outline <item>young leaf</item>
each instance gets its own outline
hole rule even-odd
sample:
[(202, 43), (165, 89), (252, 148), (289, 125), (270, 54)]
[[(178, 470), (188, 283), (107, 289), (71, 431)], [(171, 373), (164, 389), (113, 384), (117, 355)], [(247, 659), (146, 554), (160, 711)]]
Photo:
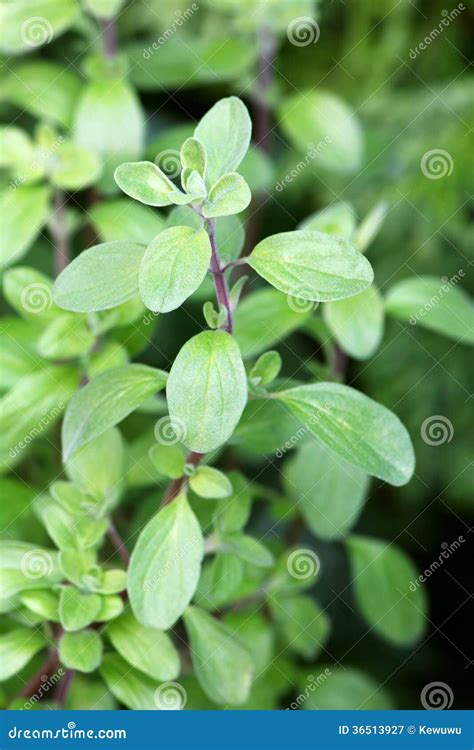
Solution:
[(368, 475), (356, 466), (350, 464), (324, 445), (316, 441), (312, 441), (305, 444), (284, 467), (284, 474), (289, 494), (295, 497), (307, 524), (315, 536), (322, 539), (335, 539), (345, 534), (355, 523), (362, 509), (366, 497), (368, 485)]
[(230, 334), (222, 331), (205, 331), (193, 337), (181, 349), (172, 366), (167, 384), (167, 399), (171, 420), (182, 426), (182, 441), (189, 449), (202, 453), (208, 452), (225, 443), (234, 430), (242, 414), (247, 398), (247, 385), (245, 372), (238, 345)]
[(208, 198), (204, 202), (202, 208), (203, 215), (208, 218), (226, 216), (239, 213), (247, 208), (251, 199), (251, 193), (249, 188), (243, 177), (235, 172), (224, 175), (213, 185), (209, 192)]
[(204, 146), (200, 141), (195, 138), (189, 138), (182, 144), (180, 155), (181, 162), (183, 169), (189, 169), (197, 172), (202, 177), (206, 176), (205, 175), (207, 164), (207, 154)]
[(405, 553), (395, 545), (376, 539), (360, 536), (353, 536), (346, 542), (351, 564), (355, 597), (364, 616), (372, 628), (389, 641), (400, 646), (407, 646), (419, 640), (426, 626), (426, 613), (427, 609), (425, 593), (418, 584), (418, 571)]
[(118, 654), (110, 653), (106, 654), (100, 667), (100, 672), (110, 691), (118, 701), (132, 710), (157, 710), (158, 707), (155, 700), (155, 695), (157, 688), (156, 680), (152, 679), (141, 672), (131, 667), (128, 662), (121, 658)]
[(131, 364), (108, 371), (98, 376), (77, 392), (68, 405), (62, 428), (63, 456), (65, 463), (73, 453), (121, 421), (132, 412), (150, 396), (156, 393), (164, 387), (167, 377), (165, 372), (141, 364)]
[(80, 316), (74, 315), (63, 314), (50, 323), (39, 338), (37, 345), (38, 351), (43, 357), (51, 359), (70, 359), (83, 356), (89, 352), (93, 345), (95, 340), (95, 334), (88, 328), (86, 320), (82, 320)]
[(206, 275), (211, 257), (211, 247), (207, 233), (203, 228), (197, 231), (185, 226), (178, 226), (160, 232), (149, 245), (141, 262), (139, 281), (140, 294), (145, 305), (155, 312), (168, 312), (177, 308), (200, 286)]
[(157, 443), (149, 450), (149, 457), (159, 473), (172, 479), (176, 479), (183, 476), (185, 468), (185, 456), (182, 449), (177, 445), (168, 445)]
[(376, 287), (372, 286), (363, 292), (348, 299), (329, 302), (324, 306), (324, 319), (342, 349), (351, 357), (363, 360), (372, 356), (378, 348), (383, 337), (384, 319), (384, 305), (381, 297)]
[(218, 499), (229, 497), (232, 493), (232, 484), (226, 475), (222, 472), (212, 467), (206, 466), (199, 466), (194, 474), (190, 477), (189, 482), (190, 488), (198, 495), (202, 497)]
[(0, 214), (2, 218), (2, 231), (0, 235), (0, 269), (16, 261), (23, 256), (32, 244), (47, 220), (50, 208), (51, 189), (47, 186), (20, 186), (13, 191), (7, 189), (0, 193)]
[(358, 294), (368, 287), (373, 282), (373, 271), (367, 259), (346, 240), (340, 237), (307, 230), (282, 233), (268, 237), (257, 244), (248, 260), (249, 264), (267, 281), (281, 291), (302, 300), (325, 301), (342, 299)]
[(78, 312), (91, 312), (110, 309), (117, 306), (131, 298), (138, 290), (138, 278), (140, 265), (146, 248), (140, 244), (129, 242), (109, 242), (96, 245), (83, 252), (68, 265), (56, 280), (53, 290), (55, 303), (63, 309)]
[(413, 448), (408, 433), (396, 415), (363, 394), (345, 385), (329, 383), (300, 386), (274, 395), (286, 403), (294, 413), (315, 436), (350, 463), (358, 466), (366, 472), (396, 486), (406, 484), (413, 474), (415, 463)]
[(127, 662), (140, 671), (157, 680), (174, 680), (180, 674), (180, 663), (179, 656), (171, 640), (167, 634), (155, 628), (149, 628), (140, 624), (129, 612), (122, 615), (109, 624), (106, 631), (115, 649)]
[(0, 635), (0, 648), (2, 655), (0, 666), (0, 681), (6, 681), (21, 671), (24, 667), (37, 652), (46, 647), (48, 643), (45, 637), (40, 631), (24, 628), (19, 628)]
[(103, 500), (107, 503), (113, 504), (117, 500), (121, 487), (123, 472), (123, 443), (121, 435), (117, 428), (113, 427), (104, 432), (77, 451), (67, 461), (65, 467), (66, 474), (77, 487), (97, 500)]
[(78, 631), (92, 623), (100, 611), (102, 606), (101, 598), (98, 594), (92, 593), (83, 593), (76, 588), (71, 586), (66, 586), (61, 589), (59, 604), (59, 614), (61, 623), (65, 631)]
[(173, 203), (169, 196), (171, 192), (176, 191), (176, 186), (156, 164), (146, 161), (132, 162), (122, 164), (115, 170), (115, 180), (122, 191), (134, 199), (151, 206), (160, 207), (166, 206)]
[(236, 97), (230, 97), (219, 100), (204, 116), (198, 124), (194, 132), (194, 137), (203, 144), (208, 158), (206, 181), (210, 187), (223, 175), (236, 170), (248, 150), (251, 135), (252, 125), (247, 109), (242, 101)]
[(96, 622), (108, 622), (115, 619), (123, 612), (124, 606), (124, 600), (119, 595), (105, 595), (101, 597), (101, 608), (96, 617)]
[(84, 630), (80, 632), (67, 632), (62, 635), (59, 641), (58, 648), (60, 661), (66, 668), (85, 673), (90, 673), (94, 671), (99, 667), (102, 660), (103, 646), (100, 636), (96, 631), (90, 630)]
[(273, 555), (263, 544), (253, 537), (239, 533), (225, 534), (222, 539), (223, 545), (223, 549), (230, 551), (237, 555), (241, 559), (257, 567), (270, 567), (274, 561)]
[(59, 614), (58, 610), (59, 598), (57, 594), (51, 590), (45, 589), (41, 590), (28, 590), (21, 592), (19, 597), (21, 602), (33, 612), (46, 620), (57, 622), (59, 621)]
[(323, 209), (312, 214), (302, 221), (297, 229), (306, 230), (316, 230), (324, 233), (337, 235), (346, 239), (350, 240), (356, 228), (356, 218), (354, 210), (351, 204), (341, 201), (330, 205)]
[(253, 661), (248, 650), (231, 628), (197, 607), (188, 607), (184, 614), (184, 620), (191, 647), (191, 657), (196, 676), (203, 689), (212, 700), (219, 704), (239, 705), (245, 702), (249, 696), (254, 669)]
[(460, 340), (465, 343), (474, 343), (474, 305), (466, 293), (461, 289), (452, 285), (450, 281), (443, 281), (433, 277), (423, 277), (407, 279), (400, 282), (390, 289), (386, 299), (386, 308), (387, 312), (402, 320), (428, 328), (456, 340)]
[(250, 380), (256, 385), (260, 385), (265, 386), (272, 382), (278, 375), (281, 369), (282, 363), (281, 357), (279, 353), (275, 351), (268, 351), (261, 355), (250, 371)]
[(194, 593), (200, 576), (201, 560), (204, 552), (201, 528), (184, 495), (180, 495), (155, 515), (142, 531), (132, 553), (128, 578), (128, 591), (133, 612), (137, 618), (143, 625), (165, 630), (172, 626), (182, 614)]

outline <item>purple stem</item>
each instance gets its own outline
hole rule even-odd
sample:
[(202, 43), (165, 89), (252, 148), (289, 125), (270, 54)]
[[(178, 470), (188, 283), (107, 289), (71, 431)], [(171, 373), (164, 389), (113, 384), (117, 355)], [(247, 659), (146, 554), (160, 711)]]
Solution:
[(116, 28), (115, 19), (111, 18), (103, 22), (103, 28), (104, 50), (105, 57), (109, 60), (113, 60), (116, 56), (118, 51), (118, 46)]
[(220, 264), (220, 260), (217, 247), (215, 235), (215, 222), (211, 219), (207, 220), (208, 230), (212, 252), (210, 270), (214, 279), (218, 302), (227, 310), (227, 320), (224, 329), (228, 332), (232, 334), (233, 330), (233, 312), (226, 280), (223, 269)]

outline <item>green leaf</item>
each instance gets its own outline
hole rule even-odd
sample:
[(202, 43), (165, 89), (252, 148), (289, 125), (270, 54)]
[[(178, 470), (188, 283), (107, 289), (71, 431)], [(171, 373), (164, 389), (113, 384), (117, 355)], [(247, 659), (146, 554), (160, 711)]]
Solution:
[(168, 312), (177, 308), (200, 286), (207, 273), (211, 257), (211, 247), (207, 233), (203, 228), (197, 231), (185, 226), (178, 226), (160, 232), (148, 246), (141, 264), (139, 280), (140, 294), (146, 306), (155, 312)]
[(83, 593), (76, 588), (71, 586), (66, 586), (61, 589), (59, 604), (59, 614), (61, 623), (65, 631), (78, 631), (92, 623), (102, 608), (102, 601), (100, 596), (95, 593)]
[(119, 14), (126, 0), (83, 0), (83, 4), (88, 11), (97, 18), (106, 21), (108, 21)]
[(102, 80), (97, 80), (83, 87), (75, 112), (74, 128), (75, 142), (98, 155), (104, 163), (104, 171), (100, 186), (108, 192), (115, 192), (114, 171), (121, 162), (138, 159), (143, 151), (145, 118), (140, 101), (134, 89), (122, 77), (114, 79), (106, 77)]
[(181, 448), (177, 445), (167, 445), (158, 443), (149, 450), (149, 457), (159, 473), (172, 479), (176, 479), (184, 475), (185, 468), (185, 457)]
[(90, 185), (94, 184), (100, 176), (102, 171), (102, 166), (98, 157), (92, 152), (78, 145), (71, 141), (65, 141), (60, 144), (56, 150), (52, 168), (50, 170), (50, 177), (52, 184), (60, 188), (71, 191), (81, 190)]
[(294, 413), (315, 436), (350, 463), (358, 466), (366, 472), (396, 486), (406, 484), (413, 474), (415, 463), (413, 448), (408, 433), (396, 415), (363, 394), (345, 385), (326, 383), (301, 386), (274, 395), (286, 403)]
[(373, 271), (367, 259), (346, 240), (336, 236), (308, 230), (304, 231), (287, 232), (271, 236), (258, 243), (247, 261), (264, 279), (281, 291), (301, 300), (324, 301), (343, 299), (358, 294), (368, 287), (373, 282)]
[(120, 595), (103, 595), (101, 598), (101, 608), (99, 612), (96, 616), (96, 622), (108, 622), (114, 619), (120, 615), (124, 608), (124, 602)]
[(0, 410), (2, 414), (2, 431), (0, 435), (0, 463), (9, 466), (24, 458), (28, 449), (35, 440), (45, 438), (55, 422), (62, 414), (65, 405), (80, 384), (77, 370), (66, 367), (49, 367), (37, 373), (23, 377), (7, 394), (0, 399)]
[(348, 355), (356, 359), (364, 360), (372, 356), (377, 350), (383, 337), (384, 321), (384, 306), (383, 301), (377, 289), (373, 285), (362, 293), (345, 300), (328, 302), (324, 307), (324, 319), (339, 345)]
[(22, 377), (28, 375), (31, 371), (38, 372), (46, 363), (36, 354), (36, 345), (38, 332), (35, 326), (13, 315), (3, 317), (0, 323), (0, 390), (7, 391), (17, 383)]
[(35, 269), (28, 266), (17, 266), (3, 273), (3, 285), (5, 297), (11, 306), (24, 318), (29, 321), (43, 324), (53, 321), (63, 314), (54, 304), (53, 300), (51, 279)]
[(359, 226), (353, 237), (354, 245), (362, 252), (366, 252), (365, 251), (379, 232), (381, 227), (385, 220), (388, 210), (388, 204), (382, 201), (374, 206), (374, 207), (364, 219)]
[(65, 462), (80, 448), (96, 438), (121, 421), (132, 412), (149, 397), (163, 388), (167, 377), (165, 372), (141, 364), (131, 364), (108, 371), (96, 377), (74, 395), (67, 408), (62, 428), (63, 459)]
[(307, 304), (296, 306), (290, 306), (288, 297), (273, 289), (261, 289), (246, 296), (237, 308), (235, 315), (235, 335), (244, 358), (255, 356), (286, 337), (296, 329), (303, 326), (312, 313), (312, 306)]
[(107, 628), (107, 633), (114, 647), (127, 662), (140, 671), (157, 680), (173, 680), (180, 674), (180, 661), (179, 656), (171, 640), (167, 634), (156, 629), (143, 626), (132, 615), (127, 613), (114, 620)]
[(464, 272), (459, 272), (455, 277), (440, 279), (428, 276), (408, 279), (400, 282), (389, 290), (386, 300), (386, 308), (387, 312), (404, 321), (430, 329), (456, 340), (460, 340), (465, 343), (474, 343), (474, 304), (465, 292), (460, 288), (454, 285), (460, 281), (459, 277), (464, 276)]
[(244, 178), (235, 172), (222, 175), (210, 189), (208, 197), (204, 202), (202, 208), (203, 215), (208, 218), (226, 216), (240, 213), (248, 206), (251, 200), (251, 192)]
[(214, 513), (213, 520), (214, 525), (219, 533), (230, 533), (240, 531), (246, 524), (250, 515), (252, 500), (251, 483), (241, 474), (235, 471), (228, 474), (229, 478), (232, 484), (233, 492), (232, 496), (222, 501), (218, 504)]
[(148, 245), (155, 236), (164, 229), (164, 220), (155, 211), (137, 202), (124, 197), (115, 200), (103, 201), (89, 209), (89, 217), (95, 230), (104, 242), (127, 240), (131, 242)]
[(236, 555), (218, 552), (213, 559), (205, 563), (196, 593), (195, 600), (200, 607), (210, 611), (216, 610), (232, 602), (239, 589), (242, 582), (244, 571), (243, 563)]
[(238, 345), (230, 334), (220, 331), (205, 331), (190, 339), (181, 349), (172, 366), (167, 384), (167, 396), (169, 412), (172, 422), (180, 426), (183, 435), (182, 441), (190, 450), (206, 453), (224, 444), (231, 435), (239, 420), (247, 401), (247, 386), (246, 377)]
[(365, 618), (372, 628), (387, 640), (399, 646), (407, 646), (419, 640), (424, 632), (426, 625), (427, 604), (425, 594), (419, 583), (417, 570), (407, 555), (394, 544), (364, 536), (353, 536), (346, 541), (351, 565), (355, 598)]
[(265, 386), (272, 382), (278, 375), (281, 369), (282, 363), (281, 355), (276, 351), (269, 351), (261, 355), (250, 371), (250, 378), (253, 384)]
[(176, 191), (176, 187), (173, 183), (157, 165), (148, 161), (143, 161), (139, 162), (132, 162), (121, 164), (115, 171), (115, 180), (122, 191), (134, 199), (150, 206), (161, 207), (169, 205), (173, 203), (169, 196), (171, 192)]
[(292, 94), (284, 100), (279, 111), (279, 124), (292, 143), (303, 153), (307, 154), (309, 158), (315, 152), (312, 162), (316, 168), (321, 167), (330, 171), (343, 174), (354, 172), (361, 165), (363, 146), (362, 135), (359, 123), (351, 108), (340, 98), (322, 89)]
[(305, 699), (295, 706), (308, 710), (388, 710), (392, 708), (389, 697), (381, 686), (369, 676), (361, 671), (350, 667), (336, 667), (332, 665), (326, 667), (318, 665), (313, 674), (309, 674), (301, 686), (301, 696)]
[(0, 568), (1, 596), (7, 598), (20, 592), (32, 589), (43, 589), (60, 581), (63, 576), (58, 566), (56, 551), (36, 546), (31, 543), (2, 540), (0, 544)]
[(35, 508), (49, 535), (59, 549), (65, 549), (72, 548), (76, 549), (94, 547), (101, 541), (107, 529), (107, 519), (98, 520), (85, 516), (75, 517), (47, 496), (36, 498)]
[(56, 280), (53, 290), (55, 303), (64, 309), (79, 312), (91, 312), (113, 308), (131, 298), (138, 290), (138, 278), (140, 266), (146, 247), (135, 243), (118, 241), (96, 245), (83, 252), (68, 265)]
[(102, 660), (103, 648), (102, 642), (100, 636), (96, 631), (90, 630), (84, 630), (80, 632), (68, 632), (63, 634), (60, 639), (58, 644), (59, 656), (61, 662), (67, 669), (76, 670), (83, 673), (90, 673), (94, 671), (99, 667)]
[(190, 488), (198, 495), (202, 497), (219, 499), (229, 497), (232, 493), (232, 484), (226, 475), (222, 472), (212, 467), (211, 466), (198, 466), (194, 474), (190, 477), (189, 482)]
[(81, 316), (64, 314), (52, 321), (43, 332), (39, 338), (37, 346), (39, 353), (44, 357), (48, 359), (73, 359), (87, 354), (92, 347), (95, 341), (95, 335)]
[(243, 643), (230, 627), (216, 619), (206, 612), (196, 607), (188, 607), (184, 614), (184, 620), (191, 647), (191, 657), (196, 676), (204, 691), (215, 703), (222, 704), (239, 705), (248, 700), (254, 671), (254, 666), (250, 653)]
[(246, 107), (242, 101), (236, 97), (230, 97), (219, 100), (204, 116), (198, 124), (193, 135), (204, 145), (208, 158), (206, 181), (210, 187), (223, 175), (236, 170), (249, 148), (252, 126), (251, 121)]
[(18, 628), (0, 635), (0, 649), (2, 656), (0, 671), (0, 681), (8, 680), (22, 670), (23, 668), (37, 652), (49, 645), (44, 635), (37, 630), (33, 630), (25, 628)]
[(308, 596), (301, 595), (288, 598), (283, 598), (273, 595), (269, 600), (271, 611), (280, 631), (285, 644), (290, 650), (307, 659), (315, 659), (321, 651), (329, 637), (330, 629), (330, 621), (326, 614), (314, 600)]
[(128, 590), (131, 604), (134, 614), (143, 625), (163, 629), (171, 627), (182, 614), (194, 593), (200, 576), (201, 560), (204, 552), (201, 528), (184, 495), (180, 495), (156, 514), (141, 532), (131, 557), (128, 580)]
[[(238, 611), (230, 611), (225, 616), (225, 621), (245, 644), (250, 652), (255, 666), (256, 676), (257, 679), (262, 676), (262, 672), (273, 662), (275, 639), (275, 630), (272, 623), (270, 623), (268, 618), (250, 607), (246, 609)], [(252, 693), (253, 693), (256, 685), (253, 686)]]
[(330, 205), (323, 209), (318, 211), (304, 219), (298, 227), (298, 229), (307, 230), (314, 230), (329, 234), (334, 234), (344, 238), (350, 240), (356, 228), (356, 218), (354, 210), (351, 204), (341, 201)]
[(270, 567), (274, 561), (273, 555), (263, 544), (253, 537), (239, 533), (226, 534), (222, 537), (223, 549), (231, 551), (243, 560), (258, 567)]
[(181, 148), (180, 155), (181, 162), (183, 169), (188, 169), (196, 171), (201, 177), (205, 176), (207, 165), (207, 154), (204, 146), (200, 141), (195, 138), (188, 138), (183, 144)]
[(47, 589), (29, 590), (21, 592), (19, 596), (21, 603), (33, 612), (45, 620), (59, 622), (59, 614), (58, 610), (59, 598), (55, 592)]
[(36, 239), (47, 220), (50, 208), (51, 189), (47, 186), (22, 186), (12, 190), (5, 190), (0, 193), (0, 214), (2, 218), (2, 231), (0, 235), (0, 269), (16, 261), (24, 255)]
[(91, 495), (97, 500), (104, 500), (106, 505), (113, 505), (118, 498), (121, 488), (123, 473), (123, 442), (119, 430), (114, 426), (99, 435), (74, 453), (66, 462), (65, 469), (68, 476), (83, 492)]
[(16, 0), (12, 2), (2, 2), (0, 6), (0, 24), (2, 31), (0, 50), (2, 54), (11, 55), (32, 51), (51, 42), (53, 38), (62, 33), (73, 24), (79, 12), (79, 7), (76, 0)]
[(109, 653), (106, 654), (100, 667), (100, 672), (110, 691), (118, 701), (133, 710), (156, 710), (158, 707), (155, 701), (155, 695), (157, 688), (156, 681), (148, 677), (141, 672), (130, 667), (128, 663), (117, 654)]
[(289, 494), (294, 496), (309, 528), (319, 538), (327, 540), (336, 539), (344, 535), (356, 522), (366, 498), (368, 486), (368, 475), (357, 467), (348, 463), (322, 444), (312, 440), (300, 448), (295, 457), (284, 465), (284, 475)]

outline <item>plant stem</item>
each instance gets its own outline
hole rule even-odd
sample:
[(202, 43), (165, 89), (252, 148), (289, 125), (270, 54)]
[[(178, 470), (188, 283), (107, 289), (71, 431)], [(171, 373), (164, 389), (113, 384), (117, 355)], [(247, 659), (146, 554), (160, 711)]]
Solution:
[(254, 104), (255, 110), (255, 135), (257, 143), (265, 152), (270, 153), (271, 111), (267, 99), (268, 94), (272, 81), (272, 64), (276, 51), (276, 42), (270, 27), (263, 25), (258, 33), (259, 59), (258, 63), (259, 71), (255, 100)]
[(208, 231), (212, 252), (210, 270), (213, 276), (215, 285), (217, 298), (220, 305), (226, 309), (227, 313), (227, 319), (224, 328), (226, 331), (232, 334), (233, 330), (233, 313), (232, 306), (230, 301), (227, 283), (223, 269), (220, 264), (220, 260), (217, 247), (215, 233), (215, 223), (213, 219), (207, 220)]
[(125, 567), (128, 567), (130, 560), (130, 556), (128, 551), (120, 535), (111, 519), (107, 533), (108, 537), (116, 551), (124, 563)]
[[(173, 501), (179, 494), (186, 485), (188, 480), (188, 476), (184, 475), (170, 482), (164, 497), (161, 507), (164, 507)], [(186, 460), (186, 464), (190, 464), (193, 466), (197, 466), (205, 455), (201, 453), (190, 451), (187, 455)]]
[(49, 655), (46, 660), (21, 691), (20, 696), (27, 698), (31, 698), (38, 691), (42, 684), (46, 681), (45, 678), (49, 678), (57, 669), (59, 664), (58, 652), (54, 646), (51, 650)]
[(54, 207), (52, 219), (51, 231), (53, 236), (55, 251), (55, 275), (58, 276), (70, 262), (70, 252), (65, 207), (65, 197), (61, 190), (57, 190), (54, 197)]
[(116, 57), (118, 50), (116, 27), (115, 18), (111, 18), (103, 22), (104, 55), (108, 61), (112, 60)]
[(68, 695), (69, 691), (74, 674), (74, 670), (66, 669), (62, 678), (59, 684), (58, 689), (56, 695), (56, 699), (61, 709), (65, 709), (64, 708)]

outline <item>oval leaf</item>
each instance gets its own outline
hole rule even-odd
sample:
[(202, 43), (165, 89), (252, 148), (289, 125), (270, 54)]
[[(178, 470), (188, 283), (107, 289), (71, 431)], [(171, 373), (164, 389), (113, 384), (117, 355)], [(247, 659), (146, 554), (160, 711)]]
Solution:
[(92, 630), (85, 630), (80, 632), (67, 632), (63, 634), (59, 641), (59, 653), (60, 661), (66, 668), (86, 673), (90, 673), (96, 670), (101, 663), (103, 650), (102, 642), (99, 634)]
[(206, 180), (210, 187), (223, 175), (234, 171), (239, 165), (248, 150), (251, 135), (252, 125), (247, 108), (239, 98), (233, 96), (219, 100), (204, 116), (198, 124), (193, 135), (203, 144), (208, 158), (206, 174)]
[(132, 609), (139, 622), (146, 626), (164, 629), (170, 628), (183, 613), (195, 591), (198, 583), (204, 549), (201, 528), (184, 495), (180, 495), (153, 517), (141, 532), (131, 557), (128, 580), (128, 590)]
[(382, 299), (377, 289), (372, 285), (362, 293), (348, 299), (329, 302), (324, 306), (324, 319), (342, 349), (351, 357), (363, 360), (371, 356), (377, 349), (382, 339), (384, 326), (384, 307)]
[(415, 463), (413, 448), (407, 431), (396, 415), (381, 405), (356, 390), (344, 385), (329, 383), (300, 386), (274, 395), (286, 403), (294, 413), (316, 437), (350, 463), (359, 467), (368, 473), (396, 486), (406, 484), (413, 474)]
[(177, 308), (200, 286), (206, 275), (211, 257), (211, 246), (207, 232), (203, 229), (196, 231), (186, 226), (177, 226), (160, 232), (149, 245), (143, 258), (140, 270), (139, 283), (140, 294), (145, 305), (155, 312), (168, 312)]
[(67, 408), (62, 428), (63, 459), (65, 463), (75, 451), (121, 421), (149, 397), (156, 393), (164, 387), (167, 375), (163, 371), (139, 364), (131, 364), (113, 369), (99, 375), (74, 395)]
[(347, 542), (353, 578), (353, 583), (356, 600), (364, 616), (372, 628), (388, 640), (400, 646), (409, 645), (420, 638), (425, 628), (426, 620), (426, 600), (424, 591), (420, 587), (417, 570), (406, 554), (395, 545), (381, 540), (360, 536), (353, 536)]
[(373, 271), (367, 259), (346, 240), (340, 237), (319, 232), (306, 230), (306, 231), (287, 232), (271, 236), (258, 243), (247, 261), (260, 275), (276, 288), (298, 299), (316, 301), (325, 301), (342, 299), (358, 294), (366, 289), (373, 282)]
[(208, 218), (226, 216), (240, 213), (249, 205), (251, 198), (250, 188), (242, 176), (235, 172), (223, 175), (213, 186), (210, 191), (208, 198), (204, 203), (202, 209), (203, 215)]
[(173, 201), (169, 198), (169, 194), (176, 191), (176, 187), (160, 168), (156, 164), (146, 161), (139, 162), (128, 162), (120, 165), (115, 171), (115, 180), (122, 191), (131, 197), (147, 205), (158, 207), (170, 205)]
[(127, 613), (113, 621), (107, 628), (107, 633), (115, 649), (127, 662), (149, 676), (157, 680), (174, 680), (180, 672), (180, 663), (179, 656), (171, 640), (167, 634), (155, 628), (148, 628), (139, 623), (132, 614)]
[(220, 331), (205, 331), (193, 337), (181, 349), (171, 369), (167, 385), (167, 397), (170, 417), (180, 428), (183, 443), (191, 450), (202, 453), (208, 452), (225, 443), (234, 430), (241, 416), (247, 400), (247, 385), (246, 376), (238, 345), (230, 334)]
[(117, 241), (94, 246), (83, 252), (66, 267), (54, 284), (53, 290), (55, 303), (64, 309), (79, 312), (91, 312), (109, 309), (117, 306), (129, 299), (138, 291), (138, 277), (140, 265), (146, 248), (141, 244)]

